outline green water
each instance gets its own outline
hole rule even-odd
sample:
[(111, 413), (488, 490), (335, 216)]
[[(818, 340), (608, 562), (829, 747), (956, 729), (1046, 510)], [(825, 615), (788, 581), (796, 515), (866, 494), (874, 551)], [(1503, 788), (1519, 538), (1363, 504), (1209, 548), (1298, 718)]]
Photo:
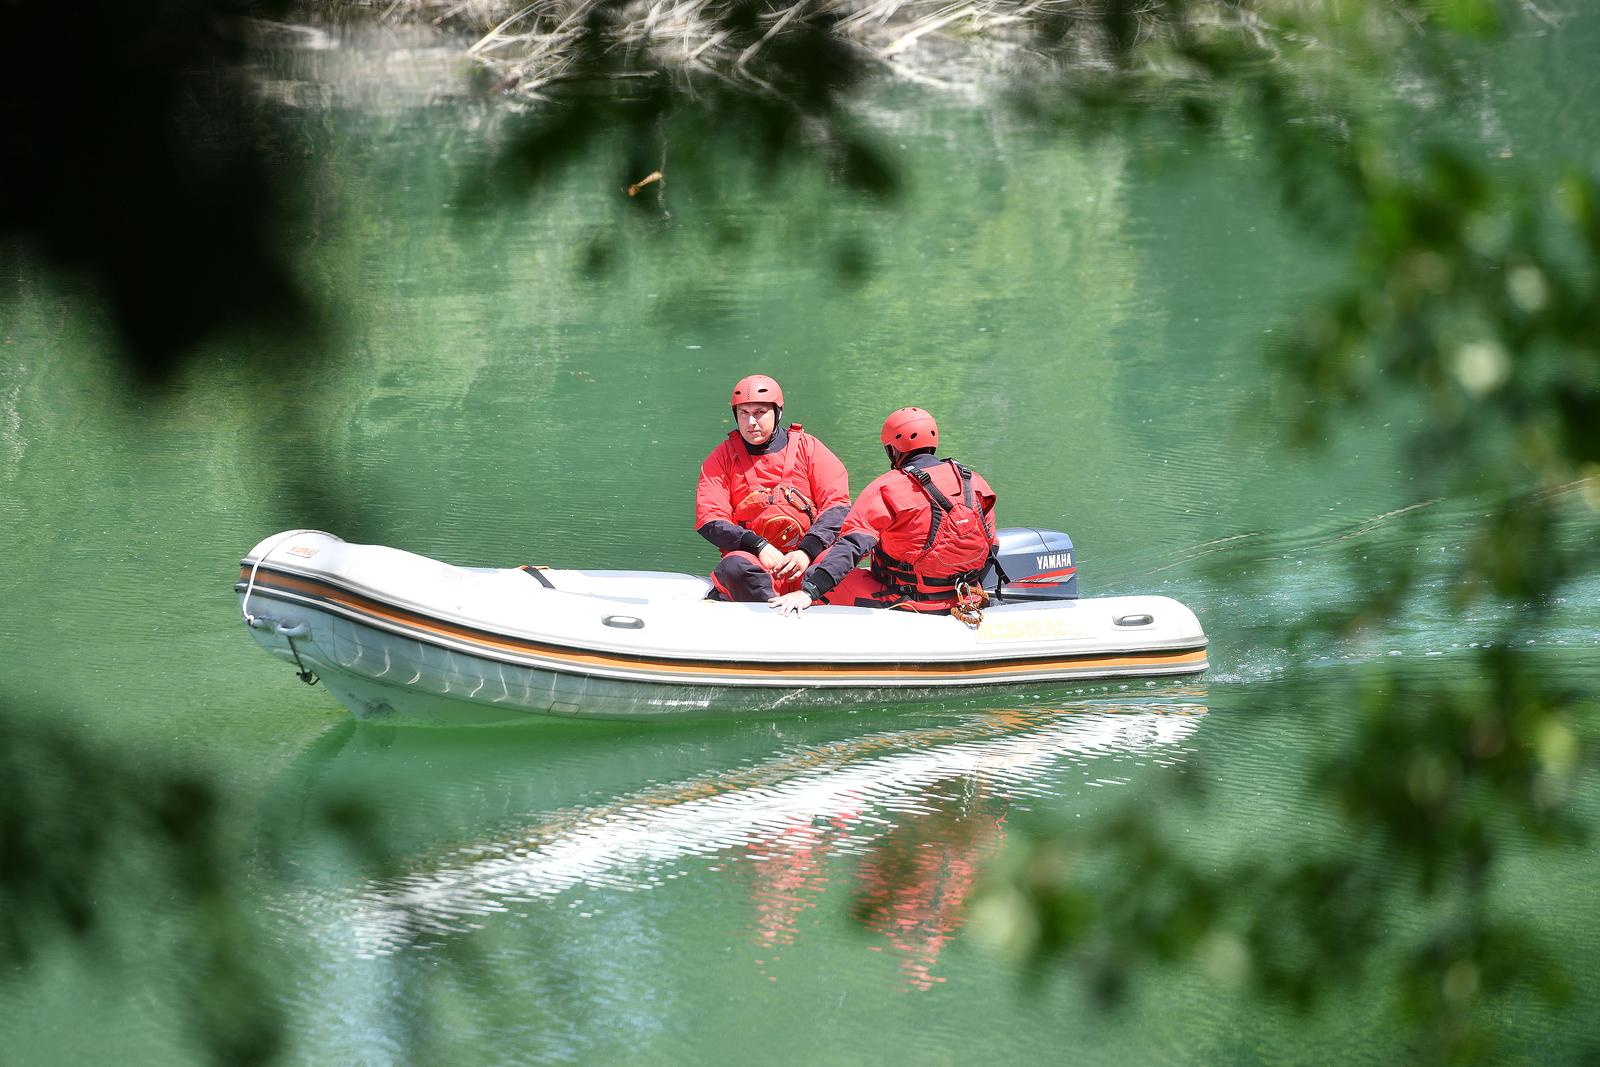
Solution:
[[(1348, 563), (1368, 551), (1405, 553), (1429, 568), (1456, 552), (1481, 502), (1444, 496), (1410, 467), (1404, 407), (1368, 411), (1310, 455), (1284, 446), (1295, 413), (1273, 405), (1260, 353), (1338, 267), (1333, 253), (1290, 227), (1240, 143), (1201, 148), (1156, 134), (1081, 144), (1035, 131), (999, 106), (884, 85), (869, 109), (908, 183), (890, 206), (856, 201), (804, 165), (767, 182), (732, 165), (719, 183), (669, 180), (664, 216), (625, 204), (606, 164), (578, 164), (540, 197), (464, 214), (460, 190), (498, 121), (478, 105), (342, 104), (301, 114), (311, 174), (304, 231), (285, 236), (338, 317), (320, 352), (285, 376), (236, 370), (239, 353), (270, 369), (285, 354), (244, 337), (199, 362), (169, 398), (134, 399), (110, 370), (108, 333), (86, 293), (21, 268), (22, 298), (4, 310), (0, 394), (0, 646), (10, 698), (71, 722), (128, 758), (198, 769), (220, 781), (296, 1063), (765, 1062), (1393, 1063), (1406, 1055), (1379, 976), (1340, 989), (1311, 1017), (1264, 1006), (1194, 965), (1146, 971), (1121, 1011), (1102, 1011), (1071, 972), (1032, 988), (974, 933), (970, 904), (986, 864), (1027, 827), (1144, 806), (1196, 855), (1221, 860), (1342, 832), (1302, 781), (1349, 734), (1346, 686), (1365, 667), (1399, 657), (1424, 681), (1463, 671), (1493, 620), (1458, 616), (1431, 595), (1381, 635), (1290, 648), (1285, 628), (1353, 596)], [(269, 532), (313, 524), (455, 562), (707, 570), (714, 554), (690, 529), (696, 466), (731, 424), (724, 399), (734, 379), (757, 370), (779, 377), (795, 418), (839, 453), (857, 490), (882, 468), (876, 425), (904, 403), (934, 410), (950, 453), (991, 476), (1002, 523), (1068, 529), (1077, 541), (1085, 593), (1166, 593), (1192, 606), (1212, 637), (1212, 672), (1196, 683), (1069, 687), (975, 702), (650, 728), (567, 725), (472, 732), (362, 726), (247, 639), (230, 586), (240, 554)], [(132, 889), (108, 905), (118, 947), (103, 957), (53, 950), (0, 990), (0, 1061), (156, 1063), (195, 1055), (182, 1028), (184, 957), (167, 904)], [(1600, 1042), (1591, 854), (1508, 855), (1501, 898), (1559, 945), (1576, 982), (1565, 1008), (1517, 998), (1493, 1008), (1508, 1062), (1556, 1063)], [(1591, 56), (1598, 23), (1584, 17), (1555, 34), (1528, 27), (1497, 56), (1465, 135), (1531, 160), (1600, 152)], [(1574, 589), (1530, 648), (1591, 694), (1600, 682), (1593, 583)], [(317, 813), (344, 796), (374, 808), (398, 869), (374, 878), (328, 837)], [(914, 840), (913, 890), (887, 918), (851, 919), (852, 901), (881, 891), (892, 847)], [(1178, 797), (1181, 774), (1204, 783), (1203, 803)]]

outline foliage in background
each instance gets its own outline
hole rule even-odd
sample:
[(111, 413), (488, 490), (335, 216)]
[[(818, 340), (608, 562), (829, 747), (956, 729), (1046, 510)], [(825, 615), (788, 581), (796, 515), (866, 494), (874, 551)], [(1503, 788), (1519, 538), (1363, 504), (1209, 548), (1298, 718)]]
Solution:
[[(1600, 191), (1591, 173), (1535, 174), (1447, 144), (1417, 143), (1367, 105), (1421, 80), (1448, 102), (1454, 86), (1446, 55), (1524, 15), (1487, 0), (1353, 4), (1153, 2), (986, 4), (943, 10), (901, 5), (586, 2), (526, 8), (522, 23), (478, 35), (487, 92), (517, 96), (521, 120), (472, 191), (476, 211), (536, 191), (568, 162), (610, 155), (619, 188), (664, 173), (632, 202), (659, 215), (672, 176), (742, 157), (755, 166), (819, 165), (843, 191), (888, 200), (901, 178), (850, 106), (854, 90), (915, 44), (961, 29), (1000, 41), (1021, 113), (1068, 132), (1111, 133), (1128, 121), (1170, 121), (1199, 137), (1248, 130), (1270, 180), (1308, 230), (1352, 249), (1348, 282), (1303, 317), (1295, 344), (1271, 351), (1283, 402), (1300, 405), (1308, 441), (1356, 407), (1404, 391), (1427, 401), (1416, 450), (1421, 473), (1484, 500), (1484, 517), (1447, 575), (1421, 575), (1399, 558), (1351, 572), (1364, 586), (1359, 611), (1317, 620), (1300, 638), (1383, 627), (1432, 581), (1495, 617), (1502, 633), (1453, 684), (1420, 687), (1401, 671), (1370, 667), (1350, 682), (1364, 732), (1309, 784), (1343, 820), (1343, 832), (1310, 853), (1258, 857), (1219, 869), (1198, 867), (1143, 813), (1081, 835), (1047, 832), (1005, 859), (983, 910), (986, 929), (1039, 968), (1069, 960), (1114, 999), (1140, 961), (1194, 958), (1212, 973), (1299, 1006), (1374, 966), (1399, 902), (1429, 900), (1428, 923), (1387, 948), (1403, 958), (1385, 972), (1427, 1058), (1489, 1058), (1484, 1006), (1519, 985), (1559, 999), (1564, 985), (1543, 948), (1489, 899), (1496, 868), (1509, 845), (1529, 838), (1559, 848), (1586, 840), (1569, 806), (1572, 782), (1592, 761), (1585, 732), (1593, 700), (1567, 691), (1542, 659), (1516, 652), (1559, 592), (1592, 570), (1593, 506), (1600, 461)], [(106, 296), (134, 379), (161, 387), (206, 338), (267, 320), (315, 326), (316, 313), (298, 292), (282, 237), (296, 222), (265, 161), (281, 148), (270, 110), (248, 93), (246, 15), (279, 15), (277, 6), (174, 1), (135, 8), (97, 5), (89, 59), (62, 73), (35, 46), (52, 35), (39, 6), (7, 5), (5, 196), (0, 231), (5, 248), (90, 277)], [(84, 771), (114, 784), (115, 826), (173, 844), (169, 878), (197, 907), (194, 933), (219, 969), (207, 996), (250, 988), (231, 919), (208, 909), (229, 896), (204, 789), (173, 773), (127, 774), (65, 732), (0, 709), (7, 745), (50, 783)], [(10, 833), (0, 894), (4, 954), (8, 975), (58, 933), (79, 937), (97, 925), (90, 887), (105, 877), (96, 850), (41, 858), (25, 833)], [(217, 1060), (268, 1059), (281, 1022), (268, 1014), (218, 1012), (202, 1003), (197, 1022)], [(4, 826), (38, 826), (45, 806), (72, 820), (83, 805), (30, 789), (0, 792)], [(449, 19), (490, 18), (493, 4), (451, 4)], [(1238, 888), (1265, 885), (1268, 903), (1246, 913)], [(386, 10), (436, 18), (446, 10), (420, 2)], [(329, 18), (374, 5), (322, 4)], [(715, 150), (680, 154), (673, 146), (712, 140)], [(588, 263), (604, 269), (603, 242)]]
[[(1499, 632), (1452, 681), (1420, 683), (1410, 667), (1377, 665), (1355, 673), (1346, 705), (1361, 717), (1357, 744), (1328, 759), (1310, 786), (1340, 818), (1340, 833), (1319, 840), (1312, 856), (1256, 857), (1222, 869), (1196, 866), (1143, 814), (1083, 835), (1047, 832), (1009, 859), (984, 910), (1008, 945), (1036, 963), (1067, 958), (1085, 966), (1102, 993), (1116, 995), (1139, 959), (1195, 958), (1215, 974), (1304, 1007), (1351, 978), (1379, 968), (1424, 1059), (1487, 1060), (1496, 1054), (1486, 1008), (1519, 986), (1560, 1004), (1571, 982), (1526, 924), (1508, 917), (1492, 898), (1503, 856), (1523, 845), (1584, 846), (1588, 829), (1568, 805), (1576, 778), (1591, 762), (1592, 695), (1570, 691), (1551, 662), (1524, 652), (1562, 592), (1592, 573), (1600, 452), (1600, 186), (1585, 172), (1531, 173), (1446, 143), (1414, 143), (1363, 114), (1360, 91), (1330, 91), (1350, 77), (1397, 76), (1394, 57), (1450, 97), (1447, 34), (1490, 35), (1502, 21), (1494, 6), (1484, 3), (1367, 9), (1353, 25), (1324, 24), (1316, 38), (1359, 62), (1346, 70), (1293, 60), (1305, 27), (1262, 20), (1240, 35), (1216, 37), (1178, 22), (1123, 49), (1111, 80), (1071, 73), (1072, 97), (1033, 90), (1041, 114), (1070, 98), (1077, 112), (1163, 109), (1198, 127), (1243, 119), (1265, 151), (1271, 175), (1310, 233), (1353, 233), (1349, 280), (1302, 316), (1294, 343), (1270, 351), (1281, 402), (1303, 412), (1302, 439), (1313, 444), (1352, 410), (1411, 392), (1426, 411), (1413, 446), (1419, 480), (1483, 502), (1454, 563), (1432, 574), (1400, 556), (1350, 567), (1356, 609), (1323, 613), (1295, 636), (1303, 644), (1380, 629), (1436, 587), (1447, 589), (1457, 611), (1487, 614)], [(1423, 928), (1397, 935), (1392, 916), (1419, 901), (1431, 902)], [(1240, 909), (1241, 890), (1269, 886), (1266, 905)], [(1294, 677), (1268, 699), (1293, 701)]]
[[(270, 1062), (281, 1049), (283, 1021), (260, 967), (260, 934), (249, 911), (250, 889), (224, 834), (220, 790), (210, 776), (146, 758), (136, 761), (81, 736), (78, 730), (0, 704), (0, 858), (0, 971), (11, 980), (25, 974), (63, 940), (98, 965), (121, 966), (129, 956), (164, 949), (183, 959), (187, 981), (181, 991), (196, 1040), (212, 1062), (246, 1065)], [(138, 913), (134, 938), (120, 933), (111, 916), (121, 908)], [(163, 929), (173, 920), (172, 901), (179, 902), (176, 932), (169, 947)]]
[(239, 328), (270, 329), (308, 323), (313, 313), (290, 264), (286, 195), (267, 163), (267, 150), (282, 138), (270, 115), (255, 104), (246, 76), (253, 16), (281, 16), (285, 3), (241, 0), (171, 0), (129, 5), (100, 0), (74, 10), (71, 57), (52, 50), (64, 27), (62, 13), (47, 5), (13, 2), (0, 5), (5, 28), (0, 48), (0, 175), (4, 193), (0, 198), (0, 298), (10, 298), (26, 280), (24, 255), (53, 269), (85, 278), (101, 295), (134, 383), (164, 384), (202, 341)]

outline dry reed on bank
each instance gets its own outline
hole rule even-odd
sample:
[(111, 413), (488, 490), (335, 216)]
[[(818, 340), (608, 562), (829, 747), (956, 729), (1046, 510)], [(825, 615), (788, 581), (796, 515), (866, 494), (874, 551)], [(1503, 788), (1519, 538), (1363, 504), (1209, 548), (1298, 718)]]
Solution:
[[(775, 2), (753, 10), (722, 0), (411, 0), (328, 0), (320, 6), (340, 12), (367, 11), (391, 21), (427, 23), (471, 36), (468, 54), (492, 74), (496, 89), (513, 95), (536, 96), (573, 77), (595, 77), (594, 29), (603, 26), (603, 51), (610, 61), (604, 76), (621, 80), (665, 71), (761, 83), (762, 53), (784, 34), (802, 28), (823, 32), (860, 55), (914, 80), (949, 86), (950, 52), (982, 53), (990, 63), (1022, 47), (1041, 22), (1093, 24), (1098, 15), (1086, 0), (801, 0), (795, 3)], [(918, 56), (937, 40), (941, 46), (938, 62), (918, 63)], [(969, 72), (982, 64), (970, 63), (959, 67)]]

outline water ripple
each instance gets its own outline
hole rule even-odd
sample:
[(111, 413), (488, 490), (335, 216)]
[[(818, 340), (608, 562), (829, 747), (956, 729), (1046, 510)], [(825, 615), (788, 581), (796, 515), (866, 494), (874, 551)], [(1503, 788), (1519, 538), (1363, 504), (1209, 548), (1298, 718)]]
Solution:
[[(554, 812), (512, 838), (476, 843), (434, 858), (426, 868), (359, 890), (343, 909), (364, 955), (388, 955), (422, 935), (460, 933), (521, 903), (580, 887), (639, 892), (661, 884), (663, 871), (691, 857), (771, 865), (826, 843), (836, 855), (864, 855), (893, 828), (949, 810), (951, 781), (980, 774), (988, 796), (1004, 800), (1050, 793), (1042, 778), (1064, 760), (1085, 764), (1110, 757), (1171, 750), (1199, 726), (1202, 704), (1097, 704), (1092, 711), (1007, 711), (946, 727), (878, 734), (809, 748), (745, 770), (691, 779), (593, 807)], [(813, 887), (767, 879), (767, 897), (803, 902), (818, 891)], [(1121, 784), (1128, 778), (1108, 773), (1091, 785)]]

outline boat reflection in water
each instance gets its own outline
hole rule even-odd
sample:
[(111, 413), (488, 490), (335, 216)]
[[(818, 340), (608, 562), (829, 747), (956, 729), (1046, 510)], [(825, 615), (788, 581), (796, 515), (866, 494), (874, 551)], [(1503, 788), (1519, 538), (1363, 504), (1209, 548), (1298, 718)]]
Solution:
[[(765, 974), (804, 928), (803, 918), (830, 892), (853, 892), (858, 916), (883, 939), (877, 948), (897, 954), (909, 985), (924, 989), (941, 980), (932, 972), (941, 950), (962, 923), (978, 871), (1004, 844), (1009, 811), (1122, 782), (1186, 758), (1185, 740), (1202, 722), (1204, 690), (1192, 687), (1020, 709), (984, 710), (920, 720), (914, 728), (770, 747), (748, 765), (706, 771), (707, 749), (694, 743), (703, 768), (669, 782), (571, 802), (511, 818), (511, 825), (465, 844), (427, 847), (400, 876), (360, 884), (340, 901), (315, 904), (320, 914), (344, 927), (341, 939), (368, 959), (549, 908), (539, 904), (562, 896), (565, 913), (625, 894), (694, 884), (699, 906), (741, 884), (753, 906), (750, 936), (757, 970)], [(521, 802), (501, 800), (477, 825), (505, 819)], [(612, 737), (604, 743), (622, 759), (629, 741), (652, 743), (647, 737)]]
[[(765, 825), (763, 834), (744, 845), (760, 955), (755, 962), (765, 972), (798, 936), (803, 914), (812, 909), (853, 860), (854, 911), (865, 927), (883, 939), (871, 949), (895, 953), (908, 985), (922, 991), (946, 980), (934, 972), (939, 955), (966, 920), (966, 905), (984, 867), (999, 854), (1006, 840), (1006, 818), (1014, 801), (1042, 795), (1046, 773), (1066, 762), (1088, 767), (1106, 758), (1144, 753), (1164, 763), (1177, 762), (1181, 754), (1171, 750), (1197, 727), (1205, 707), (1196, 703), (1091, 703), (1079, 707), (997, 710), (988, 719), (951, 731), (918, 731), (917, 746), (929, 760), (906, 751), (888, 759), (894, 770), (878, 779), (885, 765), (871, 761), (850, 776), (852, 787), (869, 778), (879, 784), (875, 789), (844, 788), (829, 793), (831, 812), (794, 811), (786, 825)], [(1106, 786), (1121, 779), (1101, 776), (1085, 784)]]

